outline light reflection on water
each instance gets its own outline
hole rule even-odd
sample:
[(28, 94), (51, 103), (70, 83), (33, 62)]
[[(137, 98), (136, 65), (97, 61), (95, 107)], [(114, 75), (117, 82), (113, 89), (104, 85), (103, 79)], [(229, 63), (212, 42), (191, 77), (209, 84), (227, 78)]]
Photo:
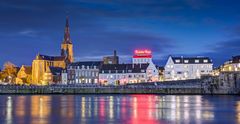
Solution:
[(60, 124), (71, 123), (79, 123), (83, 124), (88, 123), (96, 123), (103, 124), (110, 123), (114, 124), (118, 123), (131, 124), (131, 123), (138, 124), (177, 123), (198, 123), (196, 124), (205, 123), (240, 123), (240, 98), (237, 96), (211, 96), (169, 95), (26, 95), (22, 96), (14, 95), (10, 96), (6, 95), (2, 95), (0, 98), (0, 121), (9, 124), (16, 123), (23, 124), (27, 123), (38, 124), (49, 124), (56, 123)]

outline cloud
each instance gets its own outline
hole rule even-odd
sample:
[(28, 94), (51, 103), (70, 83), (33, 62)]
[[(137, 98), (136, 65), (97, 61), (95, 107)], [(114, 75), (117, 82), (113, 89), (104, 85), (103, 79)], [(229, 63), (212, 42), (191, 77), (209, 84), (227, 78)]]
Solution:
[(240, 55), (240, 38), (236, 38), (238, 39), (232, 39), (220, 42), (219, 42), (216, 44), (209, 46), (208, 46), (211, 51), (206, 53), (203, 53), (203, 55), (211, 57), (214, 61), (215, 66), (218, 66), (222, 64), (226, 61), (230, 59), (231, 59), (232, 56)]
[(23, 30), (17, 33), (19, 34), (19, 35), (32, 37), (36, 37), (37, 36), (37, 32), (33, 30), (28, 30), (30, 29), (26, 30)]

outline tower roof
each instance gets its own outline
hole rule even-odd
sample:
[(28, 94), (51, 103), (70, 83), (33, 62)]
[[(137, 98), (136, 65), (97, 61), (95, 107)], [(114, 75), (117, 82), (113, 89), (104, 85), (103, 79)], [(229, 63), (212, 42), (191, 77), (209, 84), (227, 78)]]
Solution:
[(66, 23), (65, 27), (64, 36), (63, 44), (72, 44), (71, 38), (70, 37), (70, 33), (69, 22), (69, 18), (67, 15), (66, 19)]

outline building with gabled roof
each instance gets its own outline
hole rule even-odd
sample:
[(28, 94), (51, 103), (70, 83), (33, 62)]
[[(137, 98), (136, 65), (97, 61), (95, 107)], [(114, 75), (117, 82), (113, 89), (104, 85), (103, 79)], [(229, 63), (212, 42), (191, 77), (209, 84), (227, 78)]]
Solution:
[(150, 82), (152, 82), (158, 81), (159, 78), (158, 71), (155, 65), (154, 64), (154, 68), (150, 63), (147, 63), (143, 64), (105, 64), (102, 66), (101, 67), (99, 74), (99, 82), (104, 85), (124, 85), (130, 83)]
[(32, 77), (32, 67), (30, 66), (22, 65), (22, 66), (19, 70), (17, 74), (16, 83), (17, 84), (22, 84), (27, 83), (28, 84), (32, 82), (31, 77), (32, 79), (31, 75)]
[(193, 79), (197, 79), (204, 75), (210, 75), (212, 71), (213, 67), (213, 65), (212, 60), (208, 57), (186, 57), (180, 56), (182, 57), (177, 57), (169, 56), (169, 57), (166, 64), (164, 68), (165, 72), (164, 73), (164, 79), (167, 80), (180, 80)]

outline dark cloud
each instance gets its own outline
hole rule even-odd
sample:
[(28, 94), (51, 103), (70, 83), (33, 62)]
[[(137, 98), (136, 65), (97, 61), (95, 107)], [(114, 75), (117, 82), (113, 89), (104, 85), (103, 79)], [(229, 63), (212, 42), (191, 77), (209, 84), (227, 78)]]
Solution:
[(231, 59), (232, 56), (240, 55), (240, 39), (238, 38), (236, 39), (234, 39), (220, 42), (220, 43), (209, 46), (212, 51), (205, 53), (201, 54), (203, 55), (211, 57), (213, 59), (215, 66), (217, 66), (221, 65), (226, 61), (230, 59)]

